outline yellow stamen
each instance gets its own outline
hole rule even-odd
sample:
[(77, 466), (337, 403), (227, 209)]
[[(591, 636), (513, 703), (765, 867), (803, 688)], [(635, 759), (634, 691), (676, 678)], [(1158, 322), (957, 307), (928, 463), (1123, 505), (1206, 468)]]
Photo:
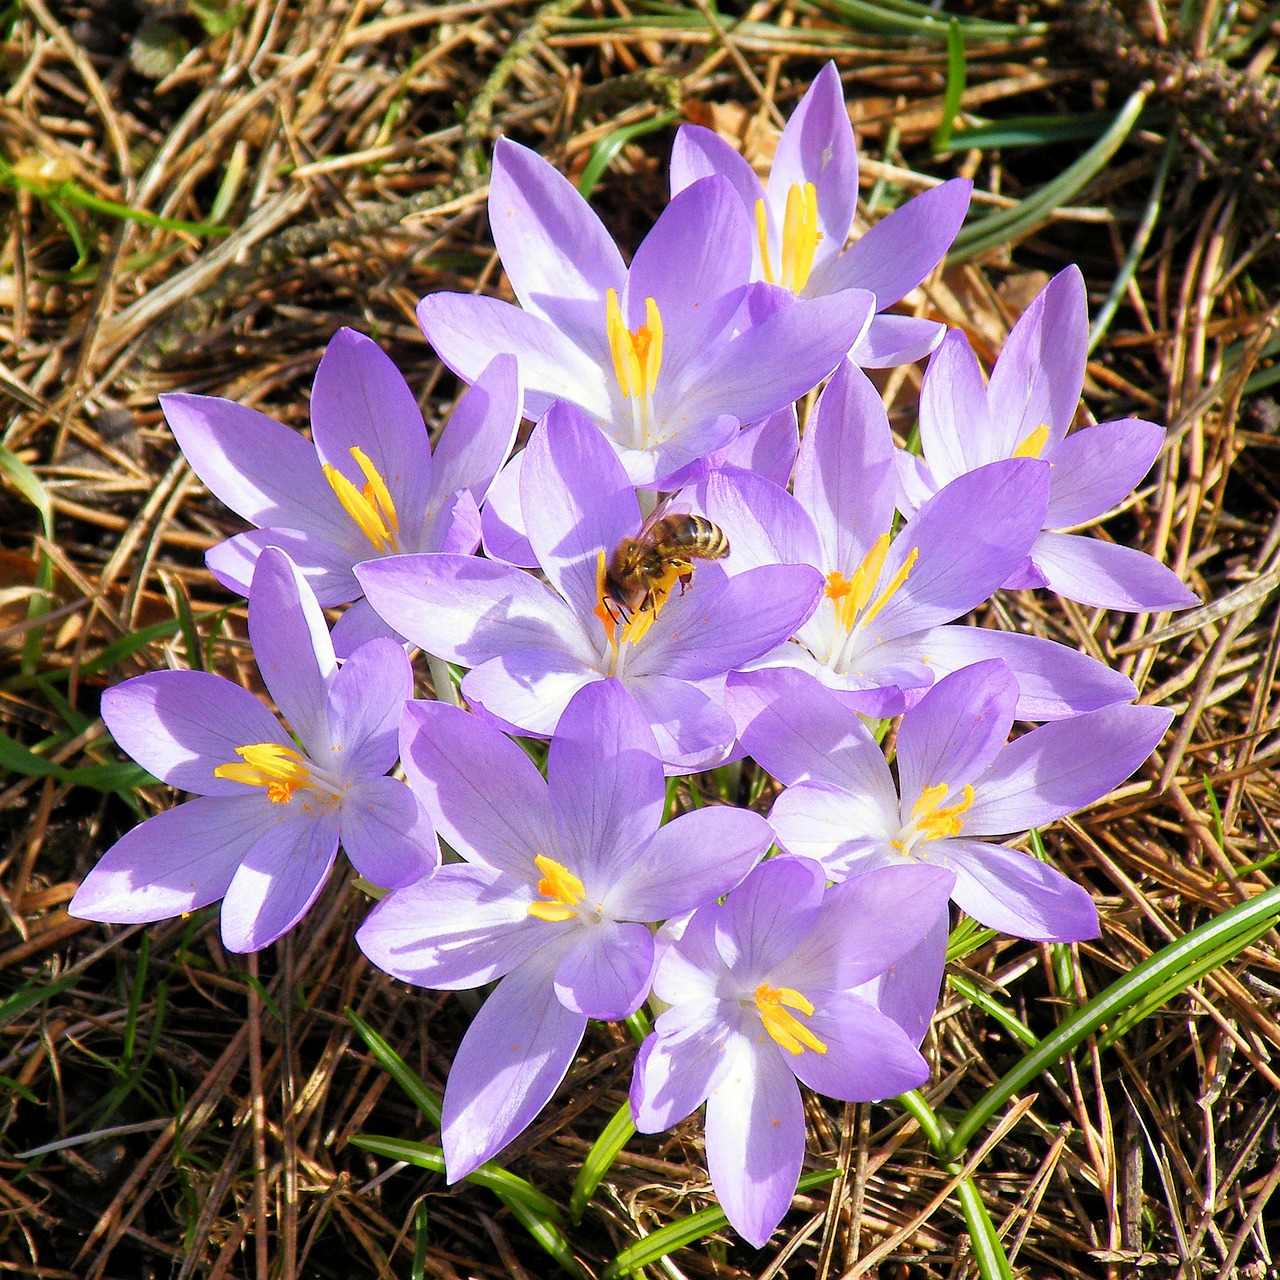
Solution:
[(918, 556), (918, 549), (914, 548), (872, 604), (871, 598), (883, 570), (890, 544), (890, 535), (886, 533), (879, 536), (850, 580), (837, 570), (827, 575), (824, 594), (834, 602), (839, 623), (847, 631), (852, 631), (855, 625), (865, 626), (873, 620), (905, 582)]
[(311, 775), (305, 757), (292, 748), (272, 741), (248, 745), (235, 749), (242, 761), (217, 766), (213, 771), (215, 777), (242, 782), (248, 785), (266, 787), (270, 803), (289, 803), (294, 791), (310, 783)]
[(324, 473), (341, 504), (377, 552), (395, 551), (399, 524), (395, 505), (385, 481), (364, 451), (358, 447), (352, 447), (349, 452), (367, 481), (361, 490), (354, 483), (330, 464), (323, 465)]
[(1029, 434), (1017, 447), (1012, 454), (1012, 458), (1039, 458), (1050, 434), (1048, 424), (1041, 424)]
[(576, 907), (585, 898), (585, 888), (581, 879), (555, 860), (544, 855), (537, 855), (534, 860), (536, 868), (543, 874), (537, 885), (537, 892), (543, 896), (543, 900), (532, 903), (528, 908), (528, 915), (549, 922), (561, 922), (574, 918), (578, 913)]
[(656, 302), (652, 297), (646, 298), (646, 322), (634, 332), (627, 329), (615, 289), (609, 288), (606, 300), (606, 329), (617, 380), (623, 395), (633, 399), (651, 396), (655, 388), (662, 359), (663, 331), (661, 319)]
[(772, 284), (775, 280), (772, 268), (769, 240), (767, 210), (764, 198), (758, 198), (755, 207), (755, 217), (758, 242), (763, 273), (765, 281)]
[(912, 811), (911, 820), (917, 831), (927, 839), (941, 839), (960, 835), (963, 827), (962, 814), (970, 808), (974, 802), (975, 794), (972, 785), (966, 784), (963, 790), (963, 798), (951, 806), (942, 806), (941, 802), (946, 798), (949, 792), (948, 784), (941, 783), (924, 788)]
[(882, 593), (869, 607), (861, 620), (862, 625), (867, 626), (888, 603), (905, 582), (918, 557), (918, 548), (913, 548), (903, 563), (895, 573)]
[(776, 988), (762, 982), (755, 991), (755, 1000), (763, 1024), (770, 1037), (788, 1052), (798, 1056), (807, 1048), (819, 1054), (827, 1053), (827, 1045), (817, 1037), (788, 1010), (795, 1009), (807, 1018), (815, 1012), (812, 1002), (792, 988)]
[(818, 244), (823, 237), (819, 230), (816, 191), (814, 183), (792, 184), (788, 192), (785, 209), (782, 250), (782, 285), (797, 294), (803, 290), (810, 276)]
[(607, 564), (605, 551), (598, 552), (596, 587), (596, 595), (597, 603), (593, 612), (603, 626), (610, 644), (614, 646), (618, 620), (611, 605), (607, 587)]

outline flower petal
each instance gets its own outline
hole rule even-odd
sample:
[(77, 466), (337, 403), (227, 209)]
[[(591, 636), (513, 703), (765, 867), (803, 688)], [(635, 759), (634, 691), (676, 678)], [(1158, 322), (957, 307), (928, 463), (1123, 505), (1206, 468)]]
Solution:
[(943, 978), (949, 934), (949, 914), (944, 911), (922, 940), (874, 981), (856, 989), (854, 993), (862, 996), (901, 1026), (912, 1043), (919, 1047), (927, 1033), (939, 1000)]
[(106, 725), (121, 748), (156, 777), (179, 789), (214, 796), (245, 796), (244, 783), (213, 777), (216, 766), (239, 761), (236, 748), (259, 742), (274, 742), (291, 747), (291, 738), (258, 698), (240, 686), (212, 674), (193, 671), (160, 671), (137, 676), (109, 689), (102, 695), (101, 710)]
[(1120, 704), (1041, 726), (1008, 745), (982, 777), (975, 781), (976, 800), (964, 816), (964, 834), (987, 835), (1016, 832), (1043, 825), (1086, 807), (1125, 780), (1149, 757), (1172, 721), (1173, 711), (1156, 706)]
[(466, 675), (460, 689), (467, 702), (507, 730), (535, 736), (551, 737), (572, 697), (586, 685), (604, 679), (601, 672), (559, 649), (528, 648), (499, 655), (481, 664)]
[(409, 885), (394, 890), (376, 906), (356, 934), (356, 941), (369, 960), (386, 972), (411, 984), (441, 990), (463, 990), (493, 982), (531, 959), (556, 938), (553, 927), (527, 914), (532, 895), (523, 883), (490, 866), (449, 864)]
[(375, 639), (354, 652), (337, 674), (330, 696), (328, 728), (334, 766), (347, 778), (375, 778), (391, 769), (397, 760), (401, 714), (413, 691), (413, 671), (403, 647), (389, 638)]
[(996, 436), (989, 423), (988, 396), (979, 362), (962, 330), (950, 330), (931, 357), (922, 382), (918, 420), (923, 457), (936, 489), (971, 470), (1009, 456), (1013, 451), (1001, 452), (1003, 441)]
[(636, 1059), (630, 1094), (631, 1111), (638, 1131), (652, 1134), (672, 1127), (699, 1107), (718, 1085), (732, 1059), (727, 1050), (736, 1037), (735, 1028), (721, 1016), (724, 1003), (710, 997), (673, 1006), (659, 1015), (657, 1032), (646, 1038)]
[(1032, 549), (1032, 558), (1051, 589), (1063, 596), (1094, 607), (1136, 612), (1156, 612), (1189, 608), (1199, 603), (1199, 598), (1169, 569), (1151, 556), (1135, 549), (1106, 542), (1087, 536), (1046, 532), (1040, 535)]
[(464, 1177), (516, 1138), (546, 1105), (563, 1079), (582, 1038), (587, 1018), (564, 1007), (554, 993), (550, 973), (540, 956), (508, 974), (488, 998), (462, 1040), (451, 1068), (443, 1104), (442, 1139), (450, 1184)]
[(875, 315), (848, 353), (848, 360), (863, 369), (892, 368), (924, 359), (938, 347), (946, 333), (945, 325), (934, 321), (908, 316), (882, 312)]
[(764, 187), (747, 160), (731, 145), (710, 129), (685, 123), (678, 130), (672, 146), (670, 162), (670, 189), (673, 197), (700, 179), (720, 174), (730, 181), (745, 209), (753, 212), (757, 200), (764, 197)]
[(708, 1099), (706, 1118), (706, 1153), (708, 1170), (718, 1199), (732, 1226), (751, 1244), (762, 1248), (788, 1209), (803, 1165), (805, 1128), (800, 1091), (780, 1049), (768, 1041), (758, 1046), (744, 1037), (736, 1037), (732, 1067)]
[(647, 998), (656, 960), (653, 936), (644, 924), (622, 923), (606, 919), (591, 927), (578, 929), (574, 935), (574, 944), (563, 957), (555, 975), (556, 996), (565, 1007), (589, 1017), (607, 1021), (621, 1020), (633, 1014)]
[(536, 568), (538, 563), (525, 531), (523, 515), (520, 508), (520, 479), (525, 453), (522, 449), (501, 470), (488, 492), (481, 516), (485, 554), (491, 558), (524, 568)]
[(715, 943), (722, 960), (740, 981), (751, 984), (764, 980), (803, 942), (817, 920), (826, 879), (818, 864), (805, 858), (781, 857), (760, 864), (726, 899), (723, 912), (717, 917)]
[(1165, 439), (1165, 431), (1152, 423), (1136, 419), (1123, 419), (1104, 423), (1075, 432), (1064, 439), (1053, 452), (1049, 503), (1046, 518), (1046, 525), (1056, 528), (1077, 524), (1093, 519), (1124, 500), (1143, 479), (1158, 455)]
[(294, 927), (318, 897), (335, 862), (338, 845), (338, 817), (335, 812), (318, 818), (302, 810), (276, 823), (247, 852), (233, 876), (224, 897), (221, 915), (221, 939), (228, 950), (241, 953), (261, 950)]
[(791, 1067), (802, 1082), (823, 1095), (845, 1101), (872, 1101), (901, 1094), (928, 1081), (930, 1068), (904, 1031), (896, 1022), (858, 996), (845, 992), (827, 991), (814, 1001), (815, 1013), (804, 1024), (826, 1047), (824, 1054), (805, 1050), (791, 1059)]
[(701, 488), (702, 504), (706, 514), (727, 535), (730, 550), (723, 567), (731, 575), (764, 565), (797, 564), (820, 566), (823, 560), (822, 551), (810, 513), (802, 503), (770, 480), (738, 469), (726, 469), (712, 473)]
[(957, 878), (953, 898), (962, 909), (988, 927), (1031, 940), (1069, 942), (1098, 937), (1099, 931), (1097, 911), (1088, 893), (1057, 870), (1024, 853), (977, 841), (949, 840), (935, 847), (955, 872)]
[(221, 542), (206, 552), (206, 563), (213, 576), (228, 590), (247, 596), (258, 559), (267, 547), (277, 547), (286, 553), (298, 567), (323, 607), (330, 607), (360, 598), (361, 589), (354, 576), (353, 565), (367, 554), (368, 544), (360, 546), (354, 524), (348, 521), (350, 528), (341, 531), (342, 542), (329, 541), (302, 530), (273, 526), (245, 531)]
[(885, 809), (873, 797), (820, 782), (803, 781), (787, 788), (775, 803), (768, 819), (782, 848), (789, 854), (819, 862), (828, 878), (842, 880), (880, 867), (898, 865), (902, 858), (889, 843), (899, 824), (886, 821)]
[(439, 847), (429, 819), (408, 787), (399, 778), (375, 777), (350, 785), (344, 800), (341, 818), (341, 844), (347, 856), (360, 875), (374, 884), (387, 888), (396, 888), (416, 882), (440, 864)]
[(107, 850), (82, 882), (67, 910), (74, 917), (114, 923), (144, 923), (192, 912), (223, 897), (243, 856), (280, 818), (260, 794), (235, 796), (199, 797), (162, 812), (133, 828)]
[(468, 861), (502, 871), (531, 886), (538, 877), (533, 858), (541, 852), (554, 856), (559, 852), (559, 836), (548, 799), (546, 785), (533, 762), (513, 741), (476, 717), (446, 704), (414, 701), (405, 708), (401, 734), (401, 758), (409, 784), (442, 838)]
[(520, 419), (523, 395), (516, 358), (508, 353), (495, 356), (461, 397), (436, 443), (434, 454), (434, 480), (432, 490), (435, 495), (450, 495), (462, 490), (470, 492), (477, 502), (482, 501), (511, 451)]
[(710, 695), (696, 684), (664, 676), (654, 675), (624, 681), (650, 724), (667, 776), (699, 771), (723, 763), (731, 750), (735, 736), (734, 722)]
[[(338, 670), (331, 639), (320, 607), (300, 571), (281, 550), (266, 547), (255, 568), (249, 596), (249, 633), (256, 662), (272, 698), (299, 738), (307, 753), (321, 765), (331, 761), (333, 746), (328, 717), (328, 695)], [(390, 761), (378, 773), (391, 768)]]

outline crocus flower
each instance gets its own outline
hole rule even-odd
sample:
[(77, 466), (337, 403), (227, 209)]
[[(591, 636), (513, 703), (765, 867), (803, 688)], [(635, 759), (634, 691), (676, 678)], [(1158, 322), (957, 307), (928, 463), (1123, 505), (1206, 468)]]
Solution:
[(898, 787), (881, 751), (858, 717), (801, 672), (778, 670), (756, 675), (748, 694), (753, 703), (741, 737), (752, 757), (787, 786), (769, 816), (783, 849), (820, 861), (827, 875), (838, 880), (875, 868), (913, 863), (944, 867), (956, 873), (953, 901), (982, 924), (1016, 936), (1045, 941), (1075, 941), (1098, 935), (1097, 911), (1085, 890), (1051, 867), (1026, 854), (992, 842), (990, 837), (1042, 826), (1093, 803), (1130, 775), (1149, 755), (1169, 725), (1173, 713), (1160, 707), (1122, 704), (1041, 726), (1006, 745), (1017, 702), (1017, 681), (1000, 661), (976, 663), (943, 679), (903, 716), (897, 738)]
[(798, 1081), (829, 1097), (849, 1101), (880, 1099), (925, 1082), (930, 1069), (900, 1026), (850, 990), (892, 966), (943, 915), (953, 876), (940, 868), (902, 866), (868, 873), (824, 891), (825, 871), (807, 858), (782, 857), (763, 863), (719, 905), (701, 907), (663, 952), (654, 981), (654, 994), (669, 1005), (639, 1052), (630, 1101), (637, 1128), (649, 1133), (669, 1128), (706, 1101), (706, 1150), (708, 1169), (719, 1201), (735, 1230), (756, 1247), (765, 1243), (791, 1202), (804, 1158), (805, 1123)]
[[(246, 594), (256, 560), (265, 546), (283, 547), (306, 575), (323, 607), (359, 600), (361, 593), (352, 566), (375, 557), (434, 551), (473, 552), (480, 541), (479, 505), (511, 449), (520, 417), (521, 394), (514, 357), (496, 356), (460, 400), (432, 455), (426, 425), (410, 388), (385, 353), (371, 339), (343, 327), (330, 341), (316, 374), (311, 403), (312, 441), (261, 413), (223, 399), (179, 393), (161, 397), (167, 419), (190, 465), (206, 486), (232, 510), (258, 527), (211, 548), (206, 559), (213, 574), (229, 589)], [(335, 630), (335, 642), (342, 657), (364, 640), (386, 632), (366, 604), (346, 611)]]
[(869, 320), (874, 300), (866, 291), (850, 291), (787, 308), (739, 332), (752, 254), (749, 222), (728, 180), (716, 177), (689, 187), (664, 209), (628, 267), (600, 221), (568, 181), (537, 154), (503, 138), (495, 146), (489, 205), (493, 237), (520, 308), (494, 298), (439, 292), (423, 298), (417, 312), (424, 332), (446, 365), (466, 381), (473, 380), (498, 351), (515, 353), (525, 382), (525, 416), (540, 418), (557, 398), (577, 405), (604, 431), (635, 484), (656, 484), (690, 462), (729, 443), (742, 425), (760, 420), (804, 395), (832, 370)]
[[(767, 183), (763, 183), (741, 154), (712, 131), (686, 124), (677, 133), (671, 160), (671, 186), (673, 194), (714, 173), (729, 179), (756, 227), (750, 279), (772, 283), (802, 298), (816, 298), (855, 288), (873, 291), (878, 313), (901, 299), (925, 279), (944, 256), (964, 221), (973, 185), (968, 179), (952, 179), (906, 202), (845, 248), (856, 214), (859, 160), (836, 66), (830, 62), (818, 73), (782, 132)], [(864, 367), (886, 367), (914, 361), (931, 352), (944, 335), (943, 324), (905, 316), (877, 314), (849, 352), (851, 360)]]
[(617, 680), (585, 687), (571, 702), (549, 747), (546, 782), (524, 752), (500, 732), (455, 707), (415, 702), (406, 712), (401, 745), (406, 774), (441, 834), (464, 860), (385, 898), (357, 933), (357, 942), (375, 964), (409, 983), (450, 991), (501, 980), (469, 1027), (452, 1065), (443, 1102), (442, 1139), (450, 1181), (462, 1178), (516, 1137), (550, 1099), (576, 1053), (588, 1018), (611, 1020), (631, 1015), (647, 997), (657, 952), (648, 924), (685, 913), (727, 892), (744, 877), (770, 844), (771, 832), (759, 814), (726, 806), (706, 807), (659, 826), (666, 798), (662, 762), (644, 716)]
[(121, 748), (161, 780), (198, 796), (135, 827), (106, 852), (78, 889), (68, 910), (81, 918), (117, 923), (145, 922), (184, 914), (222, 898), (221, 929), (225, 947), (236, 952), (258, 951), (291, 929), (310, 907), (330, 874), (340, 842), (359, 873), (379, 886), (396, 887), (420, 878), (439, 861), (435, 837), (409, 787), (386, 774), (397, 759), (397, 733), (402, 706), (412, 693), (412, 675), (405, 651), (391, 639), (376, 639), (357, 649), (339, 671), (320, 607), (302, 575), (281, 550), (267, 547), (257, 561), (249, 592), (249, 633), (264, 683), (296, 734), (296, 741), (255, 695), (229, 680), (199, 671), (164, 671), (138, 676), (108, 690), (102, 697), (103, 718)]
[(1072, 265), (1055, 276), (1016, 322), (984, 388), (981, 367), (963, 333), (952, 331), (930, 361), (922, 387), (919, 418), (922, 457), (899, 454), (903, 510), (909, 512), (958, 476), (999, 459), (1036, 456), (1051, 464), (1049, 496), (1043, 526), (1026, 560), (1004, 585), (1010, 588), (1048, 587), (1059, 594), (1092, 606), (1127, 611), (1152, 611), (1187, 608), (1198, 599), (1169, 569), (1139, 550), (1060, 530), (1094, 521), (1126, 498), (1152, 466), (1166, 437), (1159, 425), (1133, 418), (1105, 422), (1067, 435), (1081, 395), (1088, 338), (1085, 286), (1079, 269)]
[(818, 600), (822, 581), (813, 569), (800, 565), (769, 565), (727, 579), (717, 562), (698, 562), (688, 588), (674, 589), (651, 608), (627, 616), (608, 598), (605, 585), (606, 560), (624, 537), (637, 534), (643, 525), (636, 493), (621, 463), (598, 430), (577, 409), (561, 403), (548, 413), (529, 440), (521, 470), (522, 516), (544, 583), (520, 568), (477, 558), (445, 555), (399, 557), (361, 565), (357, 573), (373, 606), (395, 630), (438, 658), (470, 668), (460, 687), (466, 700), (505, 727), (536, 736), (551, 736), (571, 696), (588, 683), (616, 677), (633, 694), (653, 729), (670, 770), (684, 772), (720, 763), (735, 741), (734, 723), (703, 685), (774, 648), (801, 625)]
[(1043, 638), (949, 623), (987, 599), (1024, 558), (1042, 523), (1050, 468), (1035, 459), (1004, 460), (966, 474), (931, 497), (895, 536), (891, 536), (896, 488), (894, 447), (884, 406), (867, 376), (845, 361), (822, 394), (803, 437), (796, 466), (793, 497), (761, 477), (726, 470), (709, 478), (701, 493), (706, 514), (727, 533), (731, 547), (727, 572), (780, 562), (811, 565), (826, 583), (818, 609), (787, 642), (748, 665), (753, 668), (783, 665), (805, 669), (864, 714), (897, 715), (939, 676), (985, 658), (1002, 657), (1016, 671), (1021, 687), (1019, 715), (1028, 719), (1053, 719), (1137, 696), (1125, 676), (1086, 656)]

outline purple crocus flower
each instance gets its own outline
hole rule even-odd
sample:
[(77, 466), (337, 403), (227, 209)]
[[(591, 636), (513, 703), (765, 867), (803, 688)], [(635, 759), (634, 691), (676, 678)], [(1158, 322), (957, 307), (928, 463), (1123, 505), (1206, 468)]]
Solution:
[[(953, 179), (904, 203), (845, 249), (854, 222), (858, 190), (858, 163), (855, 142), (836, 66), (829, 61), (817, 75), (782, 132), (767, 183), (763, 183), (741, 154), (712, 131), (686, 124), (677, 133), (670, 164), (673, 195), (714, 173), (728, 177), (756, 227), (750, 279), (777, 285), (802, 298), (817, 298), (853, 288), (873, 291), (879, 314), (919, 285), (942, 259), (964, 221), (973, 185), (968, 179)], [(906, 316), (878, 314), (848, 353), (852, 360), (864, 367), (888, 367), (916, 360), (934, 350), (944, 333), (943, 324)]]
[(752, 251), (750, 224), (730, 183), (721, 177), (694, 184), (670, 202), (638, 249), (629, 270), (599, 219), (568, 181), (538, 155), (504, 138), (495, 147), (489, 206), (493, 237), (520, 307), (492, 298), (441, 292), (423, 298), (417, 311), (423, 330), (443, 361), (462, 378), (471, 382), (498, 351), (515, 353), (525, 382), (525, 416), (540, 418), (557, 398), (577, 405), (604, 431), (635, 484), (657, 484), (685, 465), (730, 443), (740, 426), (764, 418), (805, 394), (832, 370), (869, 320), (875, 298), (861, 290), (785, 308), (740, 332)]
[(625, 536), (638, 534), (642, 524), (636, 493), (622, 465), (599, 431), (575, 408), (561, 403), (548, 413), (529, 440), (521, 470), (522, 516), (533, 551), (546, 583), (517, 567), (477, 558), (445, 555), (402, 557), (361, 565), (357, 574), (373, 606), (392, 627), (431, 654), (471, 669), (460, 686), (467, 702), (516, 732), (550, 737), (572, 695), (585, 685), (613, 677), (625, 684), (642, 708), (672, 773), (707, 768), (724, 760), (735, 738), (734, 722), (708, 691), (707, 683), (774, 648), (803, 623), (819, 597), (822, 582), (815, 570), (803, 565), (769, 565), (728, 578), (717, 562), (698, 562), (687, 589), (674, 590), (653, 608), (627, 616), (605, 596), (605, 561)]
[(1152, 706), (1121, 704), (1042, 726), (1006, 745), (1017, 702), (1017, 681), (1000, 661), (981, 662), (941, 679), (902, 719), (897, 738), (898, 787), (881, 750), (857, 716), (801, 672), (780, 670), (758, 674), (740, 702), (748, 718), (741, 737), (752, 757), (787, 786), (769, 817), (783, 849), (815, 859), (837, 880), (875, 868), (913, 863), (945, 867), (956, 873), (953, 901), (985, 926), (1034, 940), (1074, 941), (1098, 935), (1097, 911), (1085, 890), (1036, 858), (991, 842), (989, 837), (1042, 826), (1093, 803), (1130, 775), (1154, 749), (1173, 717), (1169, 710)]
[(753, 1245), (763, 1246), (790, 1204), (804, 1158), (805, 1123), (798, 1080), (819, 1093), (842, 1100), (874, 1100), (923, 1084), (930, 1069), (902, 1028), (850, 990), (882, 973), (922, 938), (944, 912), (953, 876), (940, 868), (901, 866), (868, 873), (824, 891), (825, 871), (808, 859), (783, 856), (760, 865), (722, 904), (702, 907), (664, 950), (654, 980), (654, 994), (670, 1006), (657, 1020), (637, 1059), (630, 1100), (637, 1128), (648, 1133), (670, 1128), (706, 1100), (706, 1150), (708, 1169), (719, 1201), (734, 1228)]
[(1060, 530), (1094, 521), (1126, 498), (1152, 466), (1164, 442), (1165, 431), (1153, 423), (1131, 418), (1110, 421), (1067, 434), (1081, 396), (1088, 338), (1085, 285), (1078, 267), (1070, 266), (1053, 278), (1016, 322), (984, 388), (981, 368), (963, 332), (952, 331), (930, 361), (922, 387), (919, 420), (922, 457), (899, 454), (903, 510), (909, 512), (958, 476), (999, 459), (1038, 456), (1051, 464), (1049, 498), (1043, 526), (1026, 560), (1004, 585), (1010, 588), (1048, 587), (1059, 594), (1091, 606), (1127, 611), (1154, 611), (1187, 608), (1199, 600), (1165, 565), (1135, 549)]
[(785, 643), (749, 666), (799, 666), (842, 695), (854, 709), (875, 716), (896, 715), (941, 675), (985, 658), (1002, 657), (1016, 671), (1021, 689), (1019, 713), (1023, 719), (1053, 719), (1137, 696), (1125, 676), (1078, 652), (1042, 638), (949, 623), (987, 599), (1024, 558), (1043, 521), (1050, 468), (1035, 459), (1005, 460), (967, 473), (930, 498), (894, 538), (895, 448), (883, 404), (867, 376), (845, 361), (822, 394), (802, 439), (791, 496), (759, 476), (726, 471), (711, 477), (702, 490), (705, 512), (727, 533), (732, 549), (725, 568), (730, 572), (778, 562), (810, 565), (825, 578), (824, 594), (814, 615)]
[[(220, 398), (181, 394), (162, 396), (166, 417), (190, 465), (207, 487), (232, 510), (259, 527), (222, 542), (207, 554), (210, 570), (228, 588), (246, 595), (257, 558), (265, 546), (283, 547), (305, 573), (323, 607), (359, 600), (361, 593), (352, 566), (378, 556), (437, 551), (472, 553), (480, 541), (479, 505), (512, 446), (520, 415), (521, 393), (514, 357), (496, 356), (460, 400), (432, 455), (426, 426), (412, 392), (392, 362), (371, 339), (344, 327), (330, 341), (316, 374), (311, 403), (312, 441), (256, 411)], [(372, 636), (388, 633), (365, 604), (346, 611), (334, 632), (341, 657)]]
[(249, 592), (249, 633), (264, 683), (297, 735), (296, 740), (251, 692), (226, 679), (199, 671), (163, 671), (137, 676), (103, 694), (102, 716), (121, 748), (163, 781), (199, 797), (150, 818), (113, 845), (83, 881), (68, 910), (81, 918), (117, 923), (149, 922), (193, 911), (221, 898), (222, 941), (231, 952), (258, 951), (291, 929), (309, 908), (330, 874), (340, 842), (361, 876), (383, 887), (403, 886), (426, 874), (440, 858), (434, 835), (409, 787), (385, 773), (396, 763), (399, 715), (413, 688), (407, 654), (391, 639), (376, 639), (358, 649), (339, 670), (316, 597), (296, 567), (280, 549), (265, 548), (257, 561)]
[(360, 929), (356, 940), (375, 965), (410, 983), (450, 991), (501, 980), (469, 1027), (454, 1060), (443, 1102), (442, 1138), (450, 1182), (465, 1176), (516, 1137), (550, 1099), (577, 1051), (588, 1018), (611, 1020), (627, 1017), (647, 998), (657, 953), (648, 924), (681, 915), (727, 892), (744, 877), (770, 844), (771, 832), (759, 814), (720, 805), (685, 814), (660, 827), (666, 795), (662, 763), (644, 715), (617, 680), (584, 687), (567, 707), (549, 750), (546, 782), (524, 752), (500, 732), (455, 707), (430, 703), (411, 703), (403, 726), (402, 751), (407, 777), (446, 841), (465, 860), (386, 897)]

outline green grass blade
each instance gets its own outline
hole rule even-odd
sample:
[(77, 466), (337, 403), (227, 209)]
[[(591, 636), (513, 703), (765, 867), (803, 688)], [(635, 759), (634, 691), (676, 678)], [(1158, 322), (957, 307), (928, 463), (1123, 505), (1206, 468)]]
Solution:
[(1145, 91), (1139, 90), (1132, 94), (1107, 131), (1088, 151), (1054, 179), (1013, 207), (992, 213), (961, 229), (946, 260), (953, 264), (966, 261), (995, 247), (1006, 247), (1014, 240), (1041, 225), (1055, 209), (1067, 204), (1105, 167), (1135, 127), (1146, 101)]
[(667, 111), (660, 114), (616, 129), (600, 140), (593, 146), (577, 185), (580, 192), (584, 198), (590, 198), (596, 186), (622, 147), (636, 138), (665, 129), (682, 118), (679, 111)]
[(636, 1131), (628, 1099), (616, 1112), (591, 1148), (576, 1179), (569, 1203), (569, 1220), (575, 1224), (581, 1221), (587, 1206), (600, 1182), (620, 1152)]
[(348, 1020), (358, 1032), (373, 1055), (419, 1110), (435, 1128), (440, 1129), (442, 1121), (442, 1110), (440, 1101), (417, 1074), (413, 1072), (383, 1037), (349, 1007), (345, 1007), (344, 1013)]
[(1027, 1048), (1034, 1048), (1038, 1043), (1038, 1039), (1025, 1024), (1001, 1005), (991, 996), (959, 974), (948, 973), (947, 979), (955, 990), (972, 1004), (981, 1009), (991, 1018), (1002, 1026)]
[[(691, 1214), (653, 1232), (620, 1252), (601, 1274), (601, 1280), (617, 1280), (641, 1267), (654, 1264), (673, 1251), (693, 1244), (707, 1236), (729, 1226), (723, 1210), (718, 1207), (710, 1207)], [(797, 1191), (806, 1192), (826, 1186), (837, 1177), (838, 1170), (826, 1170), (803, 1175), (799, 1180)]]
[(947, 31), (948, 66), (941, 120), (932, 138), (932, 149), (936, 155), (949, 149), (956, 119), (960, 113), (967, 80), (967, 71), (963, 30), (955, 17), (950, 20)]
[(960, 1156), (983, 1126), (1013, 1097), (1100, 1027), (1126, 1017), (1128, 1012), (1159, 990), (1165, 1000), (1204, 974), (1197, 971), (1200, 961), (1212, 955), (1218, 965), (1235, 955), (1252, 941), (1280, 918), (1280, 885), (1225, 911), (1214, 919), (1171, 943), (1105, 989), (1065, 1021), (984, 1094), (959, 1122), (948, 1146), (949, 1156)]

